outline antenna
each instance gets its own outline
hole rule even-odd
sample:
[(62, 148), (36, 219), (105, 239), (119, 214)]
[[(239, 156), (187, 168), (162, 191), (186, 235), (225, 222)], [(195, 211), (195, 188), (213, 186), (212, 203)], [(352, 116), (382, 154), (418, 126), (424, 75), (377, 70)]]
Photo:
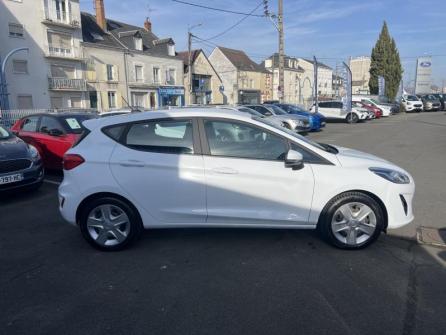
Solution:
[(147, 2), (146, 7), (147, 14), (147, 18), (150, 22), (151, 20), (151, 13), (156, 11), (156, 9), (154, 9), (150, 6), (149, 2)]

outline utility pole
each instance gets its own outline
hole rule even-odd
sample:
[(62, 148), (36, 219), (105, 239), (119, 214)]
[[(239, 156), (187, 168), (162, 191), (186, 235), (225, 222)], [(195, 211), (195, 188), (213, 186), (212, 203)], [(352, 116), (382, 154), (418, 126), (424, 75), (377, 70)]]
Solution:
[(279, 43), (279, 100), (282, 104), (284, 101), (284, 40), (283, 17), (283, 0), (278, 0), (278, 21)]
[(191, 26), (188, 27), (188, 77), (189, 83), (188, 87), (189, 93), (189, 104), (192, 104), (192, 94), (193, 90), (192, 79), (192, 39), (194, 36), (191, 32), (193, 28), (201, 26), (203, 24), (200, 24), (202, 23)]
[(192, 104), (192, 61), (191, 57), (192, 37), (193, 36), (189, 28), (188, 33), (188, 72), (189, 88), (188, 86), (189, 94), (189, 105)]

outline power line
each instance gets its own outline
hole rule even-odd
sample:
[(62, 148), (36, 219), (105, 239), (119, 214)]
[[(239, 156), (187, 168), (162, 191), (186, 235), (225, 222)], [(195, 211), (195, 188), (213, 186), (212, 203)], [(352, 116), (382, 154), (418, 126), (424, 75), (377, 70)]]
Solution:
[[(248, 14), (244, 14), (245, 16), (234, 24), (225, 30), (220, 33), (213, 36), (204, 40), (204, 41), (208, 41), (219, 37), (225, 34), (240, 24), (250, 16), (258, 16), (253, 14), (263, 3), (263, 1), (262, 1), (249, 13)], [(173, 1), (177, 1), (179, 0), (175, 0)]]
[(179, 0), (173, 0), (171, 1), (175, 2), (196, 7), (212, 10), (217, 11), (223, 12), (240, 15), (246, 15), (260, 17), (264, 17), (264, 15), (254, 14), (250, 13), (246, 13), (235, 11), (217, 8), (203, 5), (197, 4)]

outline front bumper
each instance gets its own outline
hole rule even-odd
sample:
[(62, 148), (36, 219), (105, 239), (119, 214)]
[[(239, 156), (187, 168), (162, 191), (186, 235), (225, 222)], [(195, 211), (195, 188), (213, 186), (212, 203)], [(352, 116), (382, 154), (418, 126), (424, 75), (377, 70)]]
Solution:
[(30, 168), (9, 173), (5, 174), (0, 174), (0, 176), (4, 176), (13, 174), (18, 173), (22, 173), (24, 178), (24, 179), (18, 182), (8, 184), (0, 185), (0, 192), (10, 191), (33, 186), (38, 184), (42, 182), (44, 178), (44, 169), (41, 162), (37, 164), (34, 163)]
[(413, 221), (414, 217), (413, 210), (413, 201), (415, 190), (415, 185), (412, 179), (410, 184), (391, 184), (389, 191), (385, 200), (385, 204), (387, 212), (388, 218), (388, 229), (394, 229), (399, 228), (408, 224)]

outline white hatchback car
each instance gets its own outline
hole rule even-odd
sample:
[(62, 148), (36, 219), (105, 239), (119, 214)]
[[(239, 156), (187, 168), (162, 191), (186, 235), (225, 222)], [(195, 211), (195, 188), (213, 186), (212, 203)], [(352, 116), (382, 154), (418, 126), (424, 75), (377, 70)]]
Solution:
[(67, 221), (78, 226), (88, 242), (101, 250), (116, 250), (127, 246), (139, 236), (143, 228), (188, 227), (232, 227), (289, 228), (318, 229), (324, 238), (339, 248), (355, 249), (367, 246), (388, 228), (397, 228), (413, 221), (412, 202), (415, 186), (412, 177), (400, 167), (377, 157), (354, 150), (313, 142), (266, 119), (252, 117), (248, 114), (216, 109), (202, 109), (196, 108), (142, 113), (85, 121), (84, 125), (88, 130), (77, 144), (64, 156), (64, 179), (59, 188), (60, 211)]

